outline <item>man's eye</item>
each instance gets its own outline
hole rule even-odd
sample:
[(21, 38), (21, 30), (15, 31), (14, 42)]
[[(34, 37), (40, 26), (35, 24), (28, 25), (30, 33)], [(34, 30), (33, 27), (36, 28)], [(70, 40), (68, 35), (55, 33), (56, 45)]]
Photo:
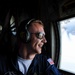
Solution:
[(32, 33), (30, 34), (35, 34), (38, 39), (42, 39), (45, 38), (45, 34), (41, 32), (37, 33)]
[(39, 34), (38, 38), (39, 37), (41, 40), (43, 38), (43, 34)]

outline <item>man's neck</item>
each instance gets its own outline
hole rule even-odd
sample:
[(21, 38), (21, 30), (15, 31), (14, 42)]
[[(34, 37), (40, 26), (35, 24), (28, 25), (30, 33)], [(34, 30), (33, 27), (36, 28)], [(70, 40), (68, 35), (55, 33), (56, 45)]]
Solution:
[(24, 50), (19, 50), (19, 56), (23, 58), (24, 59), (33, 59), (34, 58), (36, 54), (31, 52), (30, 53), (30, 49), (29, 51), (26, 49), (22, 49)]

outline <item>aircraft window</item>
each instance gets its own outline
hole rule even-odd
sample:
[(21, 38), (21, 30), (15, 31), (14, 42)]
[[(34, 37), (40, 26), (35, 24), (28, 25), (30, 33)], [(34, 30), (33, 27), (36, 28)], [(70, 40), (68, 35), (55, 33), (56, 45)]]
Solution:
[(13, 15), (10, 20), (10, 25), (12, 34), (15, 35), (16, 35), (16, 30), (15, 23), (15, 19)]
[[(58, 21), (57, 24), (59, 25), (60, 37), (60, 53), (59, 57), (60, 56), (59, 58), (59, 62), (58, 66), (59, 64), (59, 69), (67, 72), (75, 74), (75, 59), (74, 61), (75, 57), (75, 17), (72, 17), (64, 19)], [(72, 65), (71, 66), (71, 64), (72, 64)]]

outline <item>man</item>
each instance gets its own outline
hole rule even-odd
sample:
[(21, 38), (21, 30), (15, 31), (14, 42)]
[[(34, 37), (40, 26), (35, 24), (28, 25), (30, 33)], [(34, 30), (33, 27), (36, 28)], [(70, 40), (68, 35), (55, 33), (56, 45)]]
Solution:
[[(7, 57), (6, 60), (3, 60), (3, 58), (0, 62), (0, 73), (4, 75), (60, 75), (59, 71), (57, 69), (54, 65), (53, 61), (51, 59), (47, 59), (47, 57), (43, 55), (42, 54), (42, 48), (45, 42), (46, 44), (47, 42), (47, 41), (45, 37), (44, 25), (43, 25), (42, 21), (34, 19), (26, 19), (28, 20), (24, 20), (23, 23), (22, 21), (18, 28), (17, 33), (17, 41), (18, 49), (17, 47), (13, 55), (12, 55), (13, 57), (11, 58), (10, 56), (7, 61)], [(3, 63), (1, 62), (4, 61)]]

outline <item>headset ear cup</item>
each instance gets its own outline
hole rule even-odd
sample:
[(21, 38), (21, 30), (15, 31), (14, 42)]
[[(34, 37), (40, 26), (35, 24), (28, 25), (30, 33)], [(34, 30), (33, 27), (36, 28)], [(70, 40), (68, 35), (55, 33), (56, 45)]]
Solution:
[(30, 34), (28, 30), (25, 30), (25, 32), (20, 32), (20, 39), (25, 43), (29, 42), (30, 40)]
[(27, 29), (26, 32), (26, 37), (25, 41), (28, 42), (30, 41), (30, 33)]
[(18, 32), (17, 34), (22, 41), (22, 42), (26, 43), (30, 42), (31, 36), (30, 32), (29, 32), (28, 28), (32, 21), (33, 23), (34, 19), (29, 19), (22, 21), (19, 26), (18, 29), (17, 33)]

